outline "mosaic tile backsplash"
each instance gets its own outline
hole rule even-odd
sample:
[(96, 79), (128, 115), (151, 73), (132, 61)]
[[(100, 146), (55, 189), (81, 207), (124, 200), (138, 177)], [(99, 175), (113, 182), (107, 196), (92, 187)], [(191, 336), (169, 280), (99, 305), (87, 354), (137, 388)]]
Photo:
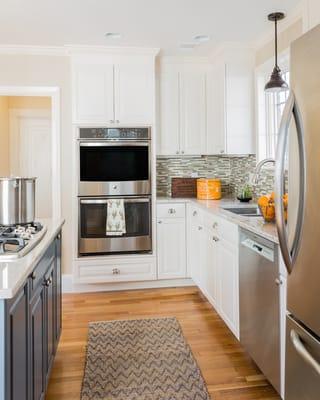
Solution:
[[(171, 177), (191, 177), (191, 174), (197, 173), (199, 177), (216, 178), (220, 178), (222, 185), (222, 193), (225, 195), (236, 195), (245, 184), (249, 182), (249, 174), (254, 172), (256, 161), (256, 157), (252, 155), (238, 157), (218, 156), (208, 156), (182, 157), (157, 157), (157, 196), (171, 196)], [(269, 193), (273, 190), (274, 182), (273, 170), (265, 168), (261, 172), (259, 183), (253, 188), (255, 198), (263, 194)]]

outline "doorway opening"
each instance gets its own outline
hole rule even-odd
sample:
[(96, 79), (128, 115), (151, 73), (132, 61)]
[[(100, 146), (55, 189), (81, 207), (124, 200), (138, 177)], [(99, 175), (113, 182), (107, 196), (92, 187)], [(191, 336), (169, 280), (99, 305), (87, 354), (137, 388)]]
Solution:
[(59, 120), (59, 90), (55, 88), (49, 88), (45, 91), (41, 88), (9, 88), (0, 88), (0, 176), (8, 177), (12, 176), (29, 177), (36, 177), (36, 198), (35, 219), (59, 218), (61, 214), (60, 195), (60, 152), (59, 145), (60, 141)]

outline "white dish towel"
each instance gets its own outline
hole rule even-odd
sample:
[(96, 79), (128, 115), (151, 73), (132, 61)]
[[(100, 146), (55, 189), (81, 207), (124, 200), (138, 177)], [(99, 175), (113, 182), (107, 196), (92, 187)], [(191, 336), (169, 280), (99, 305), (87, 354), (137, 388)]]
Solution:
[(123, 236), (126, 232), (125, 214), (124, 203), (124, 199), (109, 199), (107, 203), (107, 208), (106, 231), (106, 236)]

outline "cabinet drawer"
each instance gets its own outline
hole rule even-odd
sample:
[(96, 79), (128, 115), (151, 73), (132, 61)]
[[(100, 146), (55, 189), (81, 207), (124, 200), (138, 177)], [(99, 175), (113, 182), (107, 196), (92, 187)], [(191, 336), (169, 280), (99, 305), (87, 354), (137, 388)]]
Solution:
[(204, 220), (204, 226), (210, 230), (213, 234), (218, 236), (221, 239), (223, 239), (232, 244), (237, 245), (238, 241), (238, 226), (235, 224), (217, 216), (209, 213), (206, 213)]
[(39, 286), (39, 285), (43, 283), (45, 274), (52, 263), (54, 259), (55, 255), (55, 240), (49, 247), (44, 254), (39, 262), (36, 266), (32, 273), (31, 272), (30, 278), (31, 284), (30, 282), (31, 297), (36, 290)]
[(170, 203), (166, 204), (158, 204), (157, 207), (157, 217), (160, 218), (185, 218), (185, 204), (183, 203)]
[(154, 262), (118, 262), (116, 261), (108, 265), (97, 263), (90, 263), (80, 264), (78, 269), (79, 275), (79, 281), (85, 283), (120, 282), (152, 280), (156, 279), (156, 267)]

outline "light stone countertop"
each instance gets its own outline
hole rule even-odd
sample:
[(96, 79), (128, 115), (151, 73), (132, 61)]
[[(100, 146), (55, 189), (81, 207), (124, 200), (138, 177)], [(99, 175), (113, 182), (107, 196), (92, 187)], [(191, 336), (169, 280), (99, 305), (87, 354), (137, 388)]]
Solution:
[(22, 286), (51, 243), (58, 233), (64, 223), (63, 219), (54, 220), (50, 219), (41, 219), (40, 222), (47, 227), (47, 231), (39, 243), (28, 253), (24, 256), (16, 260), (1, 262), (0, 260), (0, 299), (9, 299), (13, 297)]
[(248, 217), (235, 214), (225, 210), (222, 208), (235, 207), (252, 207), (256, 205), (255, 203), (240, 203), (237, 199), (231, 198), (223, 198), (220, 200), (199, 200), (195, 198), (181, 198), (161, 197), (157, 197), (157, 203), (165, 203), (172, 202), (181, 203), (181, 202), (194, 204), (202, 208), (206, 211), (225, 219), (236, 224), (241, 227), (278, 244), (278, 236), (275, 223), (268, 223), (264, 221), (262, 217)]

